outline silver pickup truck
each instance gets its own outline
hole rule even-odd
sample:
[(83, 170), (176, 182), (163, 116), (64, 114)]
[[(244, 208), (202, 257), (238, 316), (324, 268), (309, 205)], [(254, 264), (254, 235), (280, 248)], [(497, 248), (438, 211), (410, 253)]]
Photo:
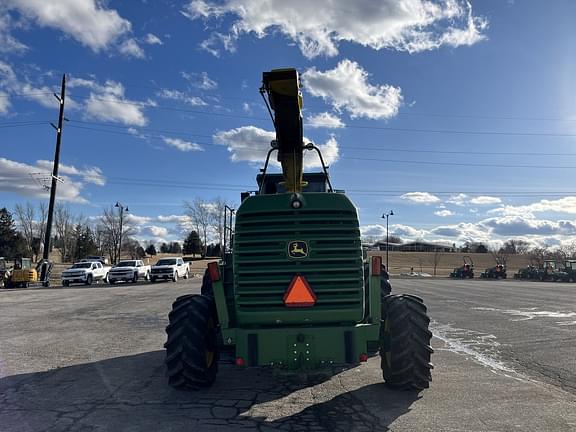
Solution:
[(63, 286), (68, 286), (73, 283), (82, 283), (86, 285), (91, 285), (93, 282), (101, 280), (107, 283), (110, 266), (104, 266), (100, 261), (84, 261), (76, 263), (70, 268), (62, 272), (61, 277)]
[(150, 280), (151, 269), (149, 265), (145, 265), (142, 260), (125, 260), (119, 262), (111, 269), (108, 275), (108, 280), (110, 284), (114, 284), (119, 281), (124, 281), (137, 282), (140, 277), (146, 280)]

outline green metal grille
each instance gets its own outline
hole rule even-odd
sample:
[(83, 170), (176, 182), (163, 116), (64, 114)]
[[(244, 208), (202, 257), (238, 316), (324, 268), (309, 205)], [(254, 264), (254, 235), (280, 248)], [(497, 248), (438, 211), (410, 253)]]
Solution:
[[(239, 324), (283, 324), (331, 322), (355, 322), (362, 318), (364, 300), (361, 245), (357, 214), (356, 210), (345, 196), (340, 194), (303, 194), (304, 206), (296, 211), (290, 208), (290, 195), (257, 196), (246, 201), (237, 213), (234, 244), (234, 277), (236, 310)], [(304, 275), (317, 297), (316, 305), (309, 308), (287, 308), (282, 300), (292, 278), (297, 274)], [(291, 241), (305, 241), (308, 246), (308, 257), (299, 259), (288, 257), (288, 246)]]

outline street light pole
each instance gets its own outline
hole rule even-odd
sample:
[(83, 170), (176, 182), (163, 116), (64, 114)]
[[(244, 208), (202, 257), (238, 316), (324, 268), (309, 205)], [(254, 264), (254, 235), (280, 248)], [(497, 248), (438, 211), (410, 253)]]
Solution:
[(119, 208), (120, 218), (120, 225), (119, 242), (117, 258), (116, 263), (121, 260), (122, 243), (123, 231), (123, 223), (124, 211), (128, 212), (129, 211), (128, 207), (126, 207), (122, 204), (118, 202), (115, 205), (115, 207)]
[(395, 215), (393, 214), (395, 213), (391, 210), (381, 216), (386, 219), (386, 270), (389, 274), (390, 273), (389, 266), (389, 216)]

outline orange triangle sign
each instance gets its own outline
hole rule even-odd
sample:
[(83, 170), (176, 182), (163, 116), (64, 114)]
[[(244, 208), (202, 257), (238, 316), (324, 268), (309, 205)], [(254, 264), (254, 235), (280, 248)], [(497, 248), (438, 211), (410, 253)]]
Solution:
[(316, 303), (317, 297), (310, 287), (304, 276), (296, 275), (292, 280), (283, 298), (284, 304), (288, 307), (308, 307), (312, 306)]

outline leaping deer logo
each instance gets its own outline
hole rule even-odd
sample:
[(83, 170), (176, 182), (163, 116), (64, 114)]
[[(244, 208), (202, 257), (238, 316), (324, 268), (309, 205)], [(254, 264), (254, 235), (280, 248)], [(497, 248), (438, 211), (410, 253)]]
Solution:
[(304, 258), (308, 256), (308, 247), (305, 241), (293, 241), (289, 243), (288, 251), (289, 257), (294, 258)]

